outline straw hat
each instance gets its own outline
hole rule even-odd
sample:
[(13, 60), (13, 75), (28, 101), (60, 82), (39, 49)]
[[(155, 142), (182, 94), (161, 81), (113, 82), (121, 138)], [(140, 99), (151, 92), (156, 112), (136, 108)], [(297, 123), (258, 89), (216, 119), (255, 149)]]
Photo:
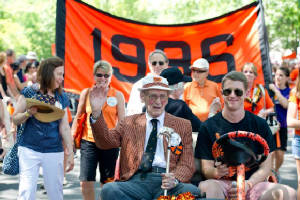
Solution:
[(141, 79), (142, 83), (142, 87), (137, 89), (140, 91), (154, 89), (170, 91), (172, 91), (173, 90), (169, 88), (169, 85), (167, 79), (161, 76), (156, 75), (152, 74), (148, 74), (147, 76)]
[(26, 102), (27, 106), (26, 107), (27, 109), (33, 106), (36, 106), (38, 109), (37, 113), (33, 115), (39, 121), (47, 123), (55, 121), (61, 119), (64, 115), (65, 111), (47, 103), (45, 103), (36, 99), (28, 98), (26, 98)]

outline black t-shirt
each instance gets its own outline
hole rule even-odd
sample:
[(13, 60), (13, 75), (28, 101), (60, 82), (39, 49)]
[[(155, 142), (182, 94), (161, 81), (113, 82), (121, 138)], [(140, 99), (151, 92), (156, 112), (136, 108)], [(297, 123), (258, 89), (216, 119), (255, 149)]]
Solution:
[[(209, 160), (214, 160), (212, 153), (212, 146), (216, 138), (216, 132), (221, 136), (224, 134), (234, 131), (245, 131), (254, 133), (258, 134), (264, 138), (268, 144), (271, 153), (275, 148), (275, 143), (273, 139), (271, 131), (266, 121), (263, 119), (247, 111), (246, 110), (245, 116), (240, 122), (236, 123), (232, 123), (224, 119), (221, 112), (218, 113), (201, 124), (200, 130), (198, 135), (197, 142), (195, 150), (195, 157), (200, 159)], [(254, 153), (259, 154), (263, 154), (263, 148), (258, 143), (253, 141), (249, 139), (245, 140), (246, 139), (237, 139), (237, 141), (243, 141), (244, 144), (247, 140), (247, 145)], [(246, 180), (258, 169), (254, 168), (246, 173)]]

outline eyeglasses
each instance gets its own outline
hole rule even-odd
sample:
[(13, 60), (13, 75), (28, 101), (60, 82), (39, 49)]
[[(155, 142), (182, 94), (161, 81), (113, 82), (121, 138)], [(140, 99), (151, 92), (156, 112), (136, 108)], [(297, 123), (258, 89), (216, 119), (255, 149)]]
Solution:
[(149, 99), (152, 101), (156, 101), (157, 99), (164, 100), (165, 100), (169, 97), (166, 95), (158, 95), (160, 96), (152, 94), (150, 96), (149, 94)]
[(192, 72), (197, 73), (204, 73), (208, 71), (204, 70), (198, 70), (192, 69)]
[(151, 64), (151, 65), (156, 66), (158, 63), (160, 66), (164, 65), (165, 62), (163, 61), (153, 61)]
[(222, 93), (223, 93), (224, 96), (229, 96), (232, 92), (233, 90), (234, 92), (234, 94), (239, 97), (241, 97), (243, 94), (244, 93), (243, 90), (236, 88), (237, 89), (233, 89), (227, 88), (229, 89), (223, 89)]
[(104, 78), (109, 78), (110, 76), (111, 75), (107, 74), (96, 73), (95, 76), (98, 77), (103, 77), (104, 75)]

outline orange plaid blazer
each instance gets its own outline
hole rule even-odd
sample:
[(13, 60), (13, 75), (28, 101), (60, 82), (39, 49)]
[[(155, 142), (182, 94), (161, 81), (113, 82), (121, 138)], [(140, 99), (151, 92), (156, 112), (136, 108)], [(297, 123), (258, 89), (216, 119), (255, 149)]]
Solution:
[[(99, 118), (96, 123), (92, 124), (93, 135), (97, 146), (102, 149), (107, 149), (121, 147), (120, 156), (120, 180), (125, 181), (131, 178), (131, 176), (135, 174), (138, 169), (143, 156), (146, 131), (146, 117), (144, 113), (143, 114), (139, 114), (128, 116), (118, 124), (116, 128), (108, 130), (102, 114)], [(192, 142), (192, 129), (190, 121), (165, 113), (164, 126), (172, 128), (180, 135), (182, 140), (183, 150), (179, 156), (174, 153), (171, 153), (170, 160), (170, 172), (174, 173), (176, 178), (181, 182), (189, 182), (195, 170)], [(167, 159), (167, 142), (164, 138), (164, 148), (165, 156)]]

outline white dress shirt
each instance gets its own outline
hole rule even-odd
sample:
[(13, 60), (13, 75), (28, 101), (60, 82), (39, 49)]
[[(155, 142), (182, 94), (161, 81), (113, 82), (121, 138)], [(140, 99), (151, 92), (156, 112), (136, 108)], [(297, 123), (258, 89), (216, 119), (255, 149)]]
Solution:
[[(163, 138), (164, 137), (160, 137), (157, 134), (157, 144), (155, 156), (153, 161), (152, 166), (166, 168), (166, 162), (164, 153)], [(145, 153), (146, 149), (151, 132), (153, 127), (151, 121), (153, 119), (146, 111), (146, 135), (145, 140), (144, 151)], [(158, 134), (159, 134), (159, 130), (163, 127), (164, 123), (165, 112), (163, 112), (158, 118), (154, 118), (158, 120), (157, 129)]]

